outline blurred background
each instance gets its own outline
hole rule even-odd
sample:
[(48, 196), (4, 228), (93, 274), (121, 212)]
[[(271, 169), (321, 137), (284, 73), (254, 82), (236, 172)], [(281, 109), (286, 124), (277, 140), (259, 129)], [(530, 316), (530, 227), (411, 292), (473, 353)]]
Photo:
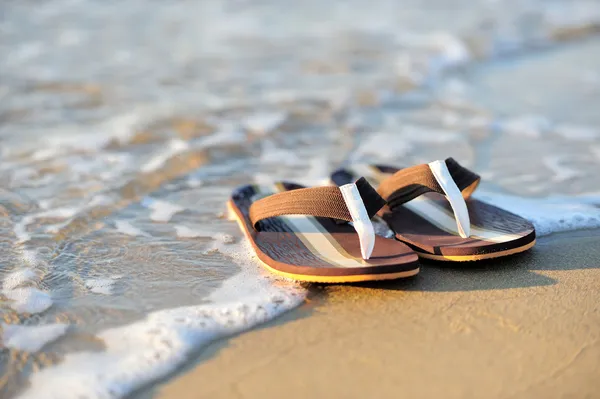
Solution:
[(451, 156), (483, 175), (483, 189), (520, 197), (570, 196), (600, 192), (598, 172), (600, 165), (600, 2), (580, 0), (362, 0), (300, 1), (244, 0), (110, 1), (88, 0), (3, 0), (0, 5), (0, 202), (0, 275), (4, 280), (2, 309), (4, 327), (53, 325), (54, 330), (34, 333), (28, 343), (6, 344), (1, 357), (3, 396), (18, 393), (32, 372), (61, 362), (67, 353), (100, 348), (94, 337), (108, 327), (125, 326), (155, 311), (206, 302), (211, 293), (242, 269), (221, 249), (240, 240), (236, 227), (223, 218), (223, 205), (234, 186), (252, 181), (263, 184), (282, 178), (307, 184), (321, 184), (333, 169), (350, 162), (372, 162), (410, 165)]

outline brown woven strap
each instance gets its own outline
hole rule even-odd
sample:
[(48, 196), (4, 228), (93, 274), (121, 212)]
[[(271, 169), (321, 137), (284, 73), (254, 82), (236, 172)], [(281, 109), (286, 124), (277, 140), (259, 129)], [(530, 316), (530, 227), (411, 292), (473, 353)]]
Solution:
[[(250, 219), (254, 227), (259, 221), (267, 218), (288, 215), (306, 215), (331, 218), (351, 222), (352, 218), (339, 188), (334, 186), (303, 188), (274, 194), (256, 201), (250, 206), (249, 213)], [(363, 177), (355, 182), (369, 216), (373, 216), (385, 205), (385, 201), (381, 198), (377, 192)]]
[[(380, 195), (387, 201), (390, 208), (392, 209), (428, 192), (444, 193), (430, 169), (429, 165), (422, 164), (399, 170), (381, 183), (377, 190)], [(463, 167), (452, 158), (448, 158), (445, 162), (452, 177), (458, 187), (461, 191), (465, 199), (469, 197), (476, 188), (479, 183), (480, 179), (478, 175)]]

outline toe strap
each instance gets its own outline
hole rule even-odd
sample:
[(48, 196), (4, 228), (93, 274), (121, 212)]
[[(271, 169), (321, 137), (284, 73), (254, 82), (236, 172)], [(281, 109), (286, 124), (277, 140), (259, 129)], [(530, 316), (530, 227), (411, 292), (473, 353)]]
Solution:
[(470, 236), (470, 224), (469, 215), (465, 199), (469, 197), (476, 188), (480, 180), (479, 176), (458, 164), (454, 159), (449, 158), (444, 161), (440, 160), (399, 170), (391, 176), (382, 181), (377, 191), (387, 201), (390, 208), (392, 209), (424, 194), (430, 192), (436, 192), (445, 196), (448, 200), (452, 208), (460, 236), (466, 238)]
[(470, 219), (469, 214), (465, 200), (460, 190), (450, 174), (447, 166), (444, 161), (437, 160), (428, 164), (431, 171), (436, 180), (449, 202), (452, 208), (457, 225), (459, 234), (463, 238), (468, 238), (470, 235)]
[(352, 223), (359, 236), (362, 258), (369, 259), (373, 250), (375, 239), (374, 229), (370, 219), (385, 205), (385, 201), (377, 192), (363, 177), (354, 182), (340, 187), (331, 186), (297, 189), (274, 194), (256, 201), (250, 206), (249, 215), (252, 224), (255, 229), (259, 221), (273, 217), (288, 215), (305, 215), (330, 218)]

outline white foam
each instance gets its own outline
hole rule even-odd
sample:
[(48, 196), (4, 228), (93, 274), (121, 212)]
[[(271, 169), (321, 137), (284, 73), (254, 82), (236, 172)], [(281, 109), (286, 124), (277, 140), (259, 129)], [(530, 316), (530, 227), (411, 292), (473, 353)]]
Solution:
[(15, 235), (17, 243), (23, 243), (28, 241), (31, 239), (31, 235), (27, 231), (27, 225), (34, 221), (30, 217), (24, 216), (22, 220), (14, 225), (13, 231)]
[(80, 210), (72, 207), (64, 207), (62, 208), (52, 209), (37, 213), (25, 216), (17, 223), (15, 225), (13, 229), (15, 235), (17, 239), (17, 243), (23, 243), (29, 241), (31, 237), (27, 230), (28, 226), (38, 219), (45, 218), (52, 218), (67, 219), (73, 217)]
[(184, 210), (185, 208), (178, 205), (148, 197), (147, 197), (142, 200), (141, 204), (146, 207), (152, 210), (150, 217), (151, 220), (159, 222), (167, 222), (171, 219), (173, 215)]
[(199, 349), (213, 340), (235, 334), (265, 322), (300, 304), (305, 297), (305, 290), (294, 284), (281, 281), (275, 285), (256, 270), (258, 266), (250, 257), (251, 248), (245, 243), (228, 247), (236, 249), (226, 250), (242, 268), (242, 272), (227, 281), (209, 297), (210, 304), (183, 307), (153, 312), (142, 320), (132, 324), (103, 331), (97, 336), (106, 344), (103, 352), (83, 352), (66, 355), (61, 363), (46, 368), (32, 375), (30, 388), (21, 395), (22, 399), (43, 397), (66, 399), (84, 396), (90, 398), (122, 397), (143, 385), (171, 373)]
[(254, 133), (260, 135), (267, 135), (282, 124), (286, 120), (287, 116), (285, 112), (263, 112), (254, 114), (248, 117), (243, 120), (243, 126)]
[(162, 167), (164, 163), (174, 156), (188, 149), (190, 145), (185, 141), (178, 139), (172, 139), (168, 144), (167, 148), (160, 151), (144, 164), (140, 169), (142, 172), (147, 173), (154, 171)]
[(524, 115), (518, 117), (510, 118), (496, 122), (497, 126), (499, 126), (502, 131), (514, 135), (535, 138), (541, 137), (551, 126), (551, 122), (545, 117), (537, 115)]
[(6, 298), (10, 300), (9, 306), (18, 313), (40, 313), (51, 307), (53, 303), (50, 294), (33, 287), (23, 287), (21, 288), (16, 288), (4, 291)]
[(195, 142), (194, 145), (195, 148), (208, 148), (218, 146), (223, 146), (243, 143), (246, 139), (246, 135), (244, 132), (235, 130), (221, 130), (216, 132), (209, 136), (203, 137)]
[(35, 326), (35, 325), (28, 326), (7, 324), (3, 324), (3, 330), (2, 339), (4, 347), (30, 352), (37, 352), (45, 345), (56, 340), (65, 334), (68, 328), (68, 324), (51, 324)]
[(88, 279), (85, 281), (85, 285), (91, 292), (99, 294), (108, 295), (112, 295), (114, 286), (116, 282), (116, 280), (112, 278), (100, 278), (96, 279)]
[(178, 225), (174, 226), (177, 236), (183, 238), (190, 238), (205, 237), (208, 236), (204, 233), (200, 231), (194, 230), (186, 226), (180, 225)]
[(414, 147), (408, 142), (397, 138), (392, 139), (392, 135), (384, 132), (370, 134), (366, 139), (361, 142), (356, 150), (352, 153), (351, 157), (352, 161), (356, 162), (361, 161), (367, 158), (374, 157), (383, 161), (392, 161), (407, 155)]
[(140, 107), (130, 111), (113, 117), (97, 125), (89, 126), (84, 129), (77, 127), (64, 126), (57, 128), (51, 132), (45, 131), (38, 137), (42, 137), (46, 148), (37, 151), (35, 156), (41, 160), (51, 158), (68, 150), (75, 150), (80, 149), (90, 151), (94, 151), (106, 146), (113, 140), (122, 144), (127, 142), (141, 125), (151, 116), (157, 118), (158, 109), (147, 109)]
[(37, 282), (38, 278), (37, 274), (31, 269), (25, 268), (15, 270), (9, 274), (4, 278), (3, 285), (3, 290), (6, 291), (15, 289), (24, 284), (31, 282)]
[(399, 125), (397, 121), (388, 121), (389, 131), (370, 134), (363, 139), (358, 145), (356, 149), (351, 155), (351, 160), (355, 163), (375, 159), (379, 162), (392, 161), (397, 161), (409, 155), (415, 145), (426, 143), (427, 144), (446, 144), (463, 141), (465, 138), (460, 134), (452, 130), (438, 129), (405, 124)]
[(462, 65), (467, 63), (473, 58), (468, 48), (464, 42), (457, 37), (447, 32), (438, 32), (427, 36), (425, 44), (436, 51), (436, 55), (431, 61), (432, 65), (429, 66), (435, 68), (435, 71), (443, 71), (446, 69)]
[(557, 126), (555, 131), (558, 135), (562, 137), (570, 140), (592, 142), (598, 139), (599, 135), (598, 130), (585, 126), (563, 124), (558, 126)]
[(396, 60), (396, 71), (402, 76), (409, 79), (416, 84), (419, 85), (426, 83), (438, 78), (441, 74), (450, 69), (466, 64), (472, 59), (472, 55), (467, 45), (458, 37), (448, 32), (441, 31), (425, 34), (419, 34), (412, 32), (402, 31), (398, 33), (397, 41), (403, 46), (410, 50), (402, 53)]
[(303, 163), (299, 156), (292, 151), (283, 148), (279, 148), (275, 146), (276, 145), (269, 141), (264, 141), (262, 147), (261, 156), (260, 158), (261, 164), (274, 164), (291, 166), (295, 166), (302, 165)]
[[(183, 225), (174, 226), (177, 236), (181, 238), (196, 238), (201, 237), (210, 238), (218, 242), (225, 244), (230, 244), (236, 241), (232, 235), (220, 232), (216, 233), (213, 231), (193, 229)], [(224, 247), (214, 248), (209, 249), (209, 252), (215, 249), (224, 250)]]
[(38, 201), (38, 206), (42, 209), (49, 209), (53, 201), (50, 199), (42, 199)]
[(187, 186), (191, 188), (195, 188), (199, 187), (203, 185), (203, 181), (199, 179), (191, 177), (187, 179)]
[(115, 222), (115, 226), (117, 230), (121, 233), (132, 236), (140, 236), (149, 237), (151, 236), (147, 233), (138, 228), (137, 228), (132, 225), (128, 221), (122, 220), (116, 220)]
[(91, 198), (92, 199), (88, 202), (87, 207), (91, 208), (97, 206), (105, 206), (110, 205), (115, 202), (108, 196), (100, 194), (98, 194)]
[(596, 195), (573, 197), (554, 196), (545, 198), (526, 198), (504, 194), (479, 192), (474, 196), (521, 216), (531, 221), (534, 225), (538, 236), (544, 236), (552, 233), (569, 231), (581, 229), (589, 229), (600, 228), (600, 195)]
[(552, 180), (555, 182), (561, 182), (569, 180), (582, 175), (583, 171), (575, 169), (571, 167), (565, 165), (566, 156), (548, 156), (543, 158), (543, 162), (545, 166), (553, 172)]
[(212, 235), (213, 240), (214, 240), (218, 241), (224, 244), (230, 244), (235, 242), (235, 239), (232, 235), (224, 233), (217, 233)]
[(59, 153), (59, 149), (57, 148), (43, 148), (41, 149), (36, 151), (32, 154), (31, 158), (36, 161), (42, 161), (50, 159), (57, 155)]

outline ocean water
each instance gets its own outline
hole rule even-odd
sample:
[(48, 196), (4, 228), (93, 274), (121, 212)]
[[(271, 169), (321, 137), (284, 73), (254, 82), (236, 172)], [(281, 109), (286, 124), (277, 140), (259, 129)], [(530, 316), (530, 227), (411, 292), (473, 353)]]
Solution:
[(0, 396), (25, 398), (122, 397), (178, 370), (209, 342), (257, 326), (303, 303), (308, 287), (272, 276), (262, 270), (235, 223), (227, 219), (225, 203), (234, 187), (250, 182), (263, 183), (284, 179), (310, 185), (325, 182), (330, 171), (345, 163), (372, 161), (409, 165), (452, 156), (481, 174), (484, 180), (478, 196), (532, 220), (539, 234), (600, 227), (600, 115), (600, 4), (595, 1), (440, 0), (294, 2), (282, 1), (171, 1), (26, 0), (3, 2), (0, 17), (0, 333)]

